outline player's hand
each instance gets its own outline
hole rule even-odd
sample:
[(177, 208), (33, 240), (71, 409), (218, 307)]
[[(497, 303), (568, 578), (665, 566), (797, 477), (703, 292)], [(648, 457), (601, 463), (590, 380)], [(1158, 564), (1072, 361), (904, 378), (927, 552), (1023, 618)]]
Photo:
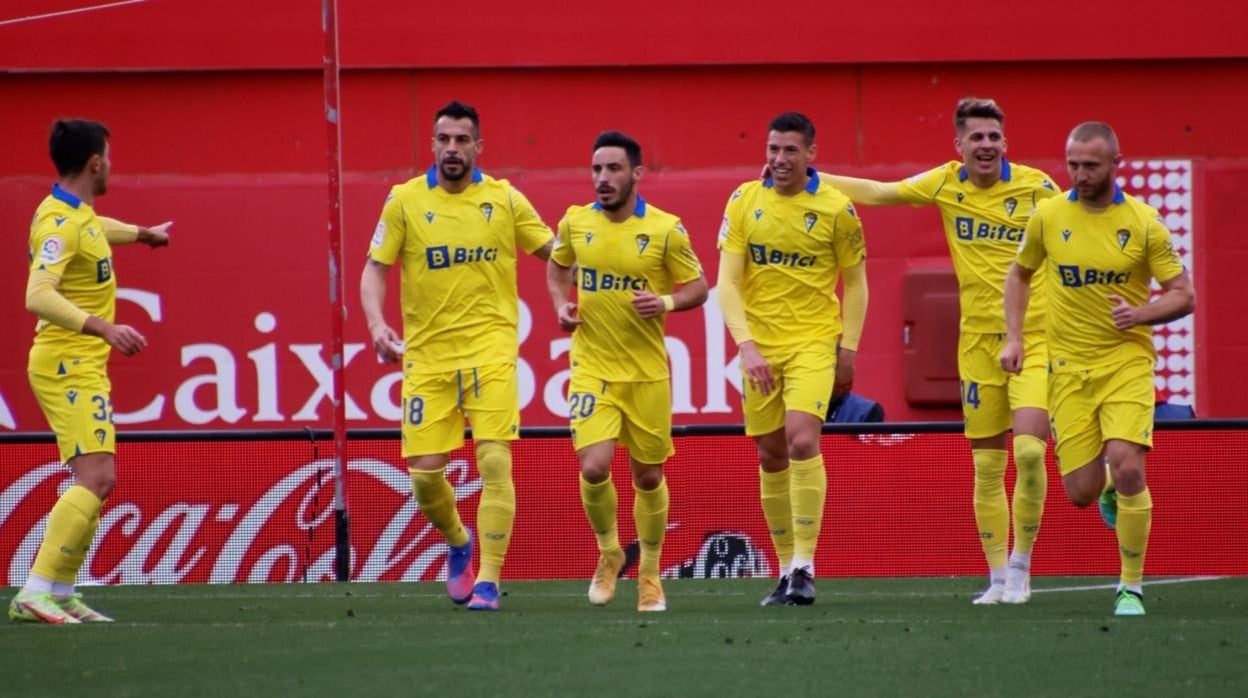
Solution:
[(753, 341), (749, 341), (741, 344), (739, 348), (740, 354), (740, 364), (750, 386), (764, 396), (769, 395), (775, 386), (774, 379), (768, 362), (757, 350)]
[(574, 302), (567, 302), (557, 308), (557, 315), (560, 328), (565, 331), (570, 332), (583, 322), (579, 315), (578, 305)]
[(371, 330), (373, 346), (380, 360), (386, 363), (396, 364), (401, 362), (404, 348), (403, 343), (389, 326), (382, 324)]
[(173, 224), (171, 220), (150, 228), (140, 227), (137, 241), (147, 245), (152, 248), (167, 246), (170, 240), (169, 231)]
[(1021, 342), (1011, 340), (1007, 340), (1000, 355), (999, 359), (1002, 369), (1008, 373), (1017, 374), (1021, 373), (1024, 352)]
[(1128, 304), (1121, 296), (1113, 295), (1109, 295), (1107, 298), (1114, 306), (1111, 311), (1111, 317), (1116, 328), (1120, 330), (1125, 330), (1140, 324), (1138, 320), (1138, 309)]
[(662, 298), (648, 291), (635, 292), (631, 302), (638, 315), (643, 318), (651, 318), (660, 316), (666, 312)]
[(134, 356), (147, 346), (146, 338), (131, 326), (111, 324), (105, 327), (100, 336), (112, 347), (116, 349), (126, 356)]
[(768, 164), (764, 164), (759, 176), (759, 179), (763, 181), (771, 177), (771, 173), (770, 168)]
[(832, 398), (834, 400), (847, 394), (852, 390), (855, 373), (855, 367), (856, 351), (841, 347), (838, 351), (838, 356), (835, 374)]

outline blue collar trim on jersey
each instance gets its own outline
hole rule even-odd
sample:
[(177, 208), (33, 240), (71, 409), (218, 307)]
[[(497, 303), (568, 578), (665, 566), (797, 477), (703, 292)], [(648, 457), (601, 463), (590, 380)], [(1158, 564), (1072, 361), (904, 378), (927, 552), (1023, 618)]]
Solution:
[[(1011, 181), (1012, 173), (1011, 166), (1008, 160), (1003, 157), (1002, 160), (1002, 168), (1000, 180), (1008, 182)], [(965, 165), (962, 165), (959, 171), (959, 181), (965, 181), (969, 178), (969, 173)]]
[(76, 209), (82, 204), (82, 200), (73, 194), (60, 187), (59, 183), (54, 183), (51, 192), (52, 197), (68, 204)]
[[(438, 185), (437, 170), (436, 164), (429, 168), (426, 174), (427, 178), (428, 188), (432, 189)], [(481, 170), (474, 167), (471, 178), (471, 183), (479, 183), (483, 181), (483, 174)]]
[[(820, 183), (817, 171), (812, 167), (806, 167), (806, 173), (810, 178), (805, 188), (808, 193), (815, 194), (819, 190)], [(768, 177), (763, 183), (763, 187), (772, 188), (774, 184), (772, 177)]]
[[(1112, 202), (1114, 204), (1121, 204), (1125, 202), (1125, 194), (1119, 186), (1116, 183), (1114, 188), (1115, 192)], [(1078, 197), (1077, 188), (1072, 187), (1067, 197), (1070, 202), (1078, 201)]]
[[(634, 215), (640, 218), (644, 218), (647, 211), (647, 204), (643, 197), (638, 193), (636, 203), (633, 212)], [(592, 209), (600, 211), (604, 209), (599, 202), (594, 202), (592, 205)]]

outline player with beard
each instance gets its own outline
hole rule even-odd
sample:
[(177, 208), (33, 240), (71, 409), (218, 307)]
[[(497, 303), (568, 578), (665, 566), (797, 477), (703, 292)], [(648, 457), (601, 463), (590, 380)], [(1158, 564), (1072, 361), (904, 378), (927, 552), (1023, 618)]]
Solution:
[[(573, 331), (568, 406), (574, 446), (580, 459), (582, 504), (597, 539), (600, 556), (587, 594), (591, 604), (602, 606), (614, 599), (618, 577), (625, 560), (617, 529), (617, 492), (610, 476), (617, 440), (627, 448), (634, 492), (634, 517), (640, 549), (637, 610), (664, 611), (667, 605), (660, 581), (660, 559), (667, 521), (669, 495), (662, 465), (674, 452), (671, 435), (672, 417), (668, 361), (664, 338), (665, 315), (698, 307), (708, 298), (707, 284), (681, 219), (650, 204), (635, 189), (643, 173), (641, 146), (618, 130), (600, 133), (593, 145), (591, 170), (597, 198), (593, 204), (570, 207), (557, 227), (557, 241), (547, 266), (547, 286), (562, 329)], [(575, 274), (576, 301), (570, 298)]]
[[(554, 237), (528, 200), (506, 180), (496, 180), (477, 169), (474, 162), (483, 149), (478, 113), (468, 105), (452, 101), (435, 114), (432, 148), (436, 161), (425, 174), (392, 188), (377, 224), (361, 279), (361, 302), (375, 350), (384, 361), (403, 364), (401, 451), (407, 462), (415, 499), (424, 515), (448, 540), (447, 589), (452, 600), (473, 610), (498, 610), (500, 576), (516, 513), (510, 444), (519, 434), (519, 400), (516, 373), (518, 350), (517, 248), (547, 260)], [(476, 520), (480, 550), (480, 570), (473, 574), (473, 536), (459, 518), (454, 490), (444, 475), (450, 452), (463, 446), (465, 418), (473, 429), (476, 462), (483, 484)], [(401, 264), (402, 341), (385, 321), (383, 311), (387, 273), (395, 263)]]
[(111, 167), (108, 128), (99, 122), (71, 119), (54, 122), (48, 147), (59, 178), (36, 211), (30, 234), (30, 264), (25, 306), (39, 317), (35, 339), (29, 355), (28, 374), (34, 393), (57, 438), (60, 459), (74, 474), (74, 483), (61, 495), (49, 514), (46, 531), (26, 583), (10, 604), (9, 615), (15, 620), (60, 624), (113, 620), (86, 605), (73, 587), (100, 521), (100, 510), (115, 486), (115, 433), (107, 365), (112, 347), (131, 357), (146, 347), (146, 338), (132, 327), (114, 323), (117, 285), (111, 258), (111, 245), (140, 242), (153, 248), (168, 245), (170, 222), (148, 229), (101, 217), (94, 212), (95, 199), (106, 193)]
[[(960, 328), (958, 358), (966, 437), (970, 442), (974, 472), (973, 504), (979, 537), (989, 569), (989, 587), (972, 601), (978, 605), (1027, 602), (1030, 598), (1030, 562), (1042, 516), (1047, 487), (1044, 458), (1049, 429), (1045, 390), (1047, 374), (1043, 336), (1046, 306), (1040, 276), (1035, 277), (1033, 300), (1025, 325), (1028, 353), (1018, 375), (1005, 374), (998, 362), (1005, 331), (1002, 302), (1005, 275), (1016, 254), (1022, 231), (1039, 201), (1059, 195), (1046, 173), (1005, 159), (1004, 113), (994, 101), (970, 97), (959, 100), (954, 112), (955, 148), (961, 157), (904, 181), (889, 183), (820, 173), (856, 203), (871, 205), (935, 205), (939, 210), (960, 290)], [(1016, 474), (1012, 506), (1006, 497), (1007, 435), (1011, 430)], [(1012, 507), (1014, 549), (1009, 552)]]
[[(848, 198), (830, 186), (809, 165), (816, 153), (814, 125), (802, 114), (788, 111), (771, 120), (766, 147), (767, 180), (744, 183), (730, 196), (719, 235), (720, 257), (718, 292), (724, 320), (739, 349), (746, 433), (755, 438), (760, 464), (761, 503), (779, 562), (780, 579), (776, 588), (762, 599), (762, 605), (809, 605), (815, 601), (814, 558), (826, 495), (826, 474), (821, 448), (821, 428), (831, 396), (849, 391), (867, 306), (866, 253), (862, 227)], [(844, 277), (844, 305), (836, 296), (837, 277)]]
[[(1115, 616), (1144, 616), (1142, 581), (1144, 559), (1151, 525), (1152, 500), (1145, 479), (1145, 456), (1151, 445), (1154, 414), (1154, 368), (1156, 357), (1150, 325), (1167, 323), (1192, 313), (1195, 307), (1195, 291), (1156, 210), (1122, 191), (1116, 184), (1116, 171), (1122, 160), (1115, 132), (1103, 122), (1086, 122), (1074, 128), (1066, 144), (1066, 159), (1073, 187), (1067, 196), (1043, 201), (1027, 224), (1024, 241), (1006, 279), (1003, 304), (1008, 336), (999, 360), (1004, 371), (1018, 374), (1030, 349), (1025, 328), (1033, 277), (1044, 277), (1050, 308), (1046, 329), (1049, 372), (1048, 398), (1059, 465), (1068, 499), (1080, 508), (1104, 498), (1107, 504), (1106, 520), (1116, 531), (1122, 571), (1115, 601)], [(1163, 293), (1150, 303), (1150, 280), (1157, 279)]]

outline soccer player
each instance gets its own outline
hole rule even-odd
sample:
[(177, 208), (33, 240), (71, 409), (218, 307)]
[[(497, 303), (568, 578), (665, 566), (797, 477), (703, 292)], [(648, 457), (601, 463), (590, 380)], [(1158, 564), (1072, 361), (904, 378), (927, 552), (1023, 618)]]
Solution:
[[(510, 442), (518, 438), (519, 402), (516, 372), (519, 345), (516, 276), (517, 248), (546, 260), (554, 237), (528, 200), (506, 180), (497, 180), (476, 169), (474, 162), (483, 149), (478, 113), (471, 107), (453, 100), (435, 114), (432, 147), (436, 162), (425, 174), (393, 187), (384, 205), (361, 277), (361, 302), (375, 350), (384, 361), (403, 364), (402, 411), (402, 455), (407, 460), (414, 496), (422, 512), (449, 542), (447, 588), (452, 600), (473, 610), (499, 610), (499, 580), (515, 517), (515, 493), (511, 472)], [(477, 465), (483, 484), (477, 516), (481, 570), (473, 577), (473, 535), (460, 521), (454, 490), (443, 474), (450, 452), (463, 446), (465, 417), (472, 425)], [(389, 327), (383, 315), (387, 271), (400, 263), (404, 341)]]
[[(1196, 294), (1156, 210), (1121, 191), (1114, 181), (1121, 158), (1116, 133), (1105, 123), (1086, 122), (1073, 129), (1066, 144), (1067, 164), (1073, 187), (1067, 196), (1042, 202), (1028, 223), (1022, 245), (1006, 279), (1004, 307), (1008, 335), (999, 360), (1004, 371), (1019, 373), (1031, 351), (1025, 325), (1033, 276), (1045, 276), (1050, 310), (1046, 331), (1049, 368), (1048, 396), (1057, 456), (1067, 497), (1078, 507), (1086, 506), (1116, 487), (1116, 532), (1121, 562), (1121, 576), (1115, 602), (1115, 615), (1144, 615), (1142, 577), (1153, 503), (1145, 480), (1145, 454), (1151, 447), (1154, 412), (1154, 348), (1150, 325), (1166, 323), (1193, 312)], [(1157, 279), (1164, 293), (1150, 303), (1150, 279)]]
[[(678, 218), (646, 202), (636, 189), (643, 172), (641, 147), (634, 139), (616, 130), (601, 133), (593, 143), (591, 171), (597, 198), (593, 204), (570, 207), (558, 225), (556, 245), (547, 266), (548, 289), (561, 327), (573, 331), (570, 355), (569, 418), (581, 469), (580, 488), (582, 503), (601, 552), (588, 592), (589, 602), (600, 606), (612, 601), (624, 559), (617, 530), (617, 492), (610, 474), (617, 440), (627, 447), (634, 491), (634, 516), (640, 548), (637, 611), (665, 611), (666, 603), (660, 580), (660, 558), (667, 522), (669, 494), (661, 466), (674, 452), (671, 436), (672, 418), (668, 361), (664, 340), (665, 314), (696, 308), (705, 302), (709, 291), (686, 231)], [(574, 274), (579, 277), (575, 302), (569, 299)]]
[(106, 193), (110, 169), (109, 129), (99, 122), (66, 118), (53, 123), (48, 147), (59, 178), (35, 212), (30, 235), (30, 263), (25, 306), (39, 318), (27, 368), (33, 391), (56, 437), (61, 461), (73, 471), (74, 481), (51, 509), (46, 530), (26, 583), (10, 604), (9, 615), (14, 620), (61, 624), (113, 621), (109, 617), (87, 606), (73, 587), (96, 531), (103, 502), (115, 487), (115, 435), (107, 363), (112, 347), (129, 357), (139, 353), (147, 344), (145, 337), (129, 325), (114, 324), (117, 283), (112, 266), (111, 245), (140, 242), (154, 248), (168, 244), (169, 222), (148, 229), (97, 216), (94, 210), (95, 198)]
[[(764, 181), (745, 182), (730, 197), (719, 236), (720, 258), (718, 293), (724, 319), (739, 350), (746, 433), (755, 438), (760, 461), (761, 503), (780, 565), (779, 585), (762, 599), (762, 605), (812, 604), (815, 598), (814, 559), (826, 494), (826, 473), (820, 448), (822, 424), (831, 395), (849, 391), (867, 306), (866, 257), (862, 226), (849, 199), (823, 181), (809, 164), (816, 155), (815, 126), (801, 113), (785, 112), (770, 122), (765, 159), (771, 175)], [(836, 296), (837, 276), (844, 277), (844, 307)]]
[[(1033, 303), (1024, 323), (1028, 352), (1017, 376), (1002, 371), (998, 359), (1004, 340), (1005, 324), (1001, 308), (1005, 275), (1016, 254), (1022, 231), (1039, 201), (1059, 195), (1046, 173), (1005, 159), (1004, 113), (994, 101), (969, 97), (959, 101), (954, 112), (955, 148), (962, 157), (903, 181), (890, 183), (820, 174), (859, 205), (934, 204), (940, 213), (959, 285), (961, 314), (958, 359), (966, 437), (970, 442), (974, 472), (973, 504), (979, 536), (989, 569), (989, 587), (972, 601), (976, 604), (1025, 603), (1030, 599), (1030, 562), (1042, 516), (1047, 487), (1044, 456), (1049, 429), (1045, 390), (1047, 376), (1043, 332), (1046, 306), (1040, 276), (1033, 285)], [(1014, 550), (1008, 553), (1012, 510), (1006, 496), (1007, 434), (1012, 430), (1016, 476), (1012, 506)]]

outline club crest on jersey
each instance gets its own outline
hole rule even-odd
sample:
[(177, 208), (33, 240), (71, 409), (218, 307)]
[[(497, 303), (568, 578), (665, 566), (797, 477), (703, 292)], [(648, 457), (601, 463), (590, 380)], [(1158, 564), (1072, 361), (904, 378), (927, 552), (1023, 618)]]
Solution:
[(807, 211), (804, 216), (805, 226), (806, 233), (810, 233), (819, 218), (816, 213)]
[(490, 222), (492, 218), (493, 208), (492, 204), (488, 202), (480, 204), (480, 209), (482, 213), (488, 222)]
[(1017, 206), (1017, 200), (1012, 197), (1007, 197), (1004, 201), (1004, 206), (1007, 216), (1013, 216)]
[(1125, 229), (1119, 229), (1117, 232), (1117, 238), (1120, 248), (1124, 250), (1126, 245), (1129, 241), (1131, 234), (1129, 230)]
[(1070, 229), (1064, 229), (1061, 231), (1061, 235), (1064, 242), (1069, 240), (1071, 233)]
[(639, 255), (644, 253), (650, 242), (650, 237), (646, 234), (640, 234), (636, 236), (636, 243)]
[(432, 212), (426, 212), (424, 216), (427, 222), (431, 223), (434, 218), (435, 214)]

